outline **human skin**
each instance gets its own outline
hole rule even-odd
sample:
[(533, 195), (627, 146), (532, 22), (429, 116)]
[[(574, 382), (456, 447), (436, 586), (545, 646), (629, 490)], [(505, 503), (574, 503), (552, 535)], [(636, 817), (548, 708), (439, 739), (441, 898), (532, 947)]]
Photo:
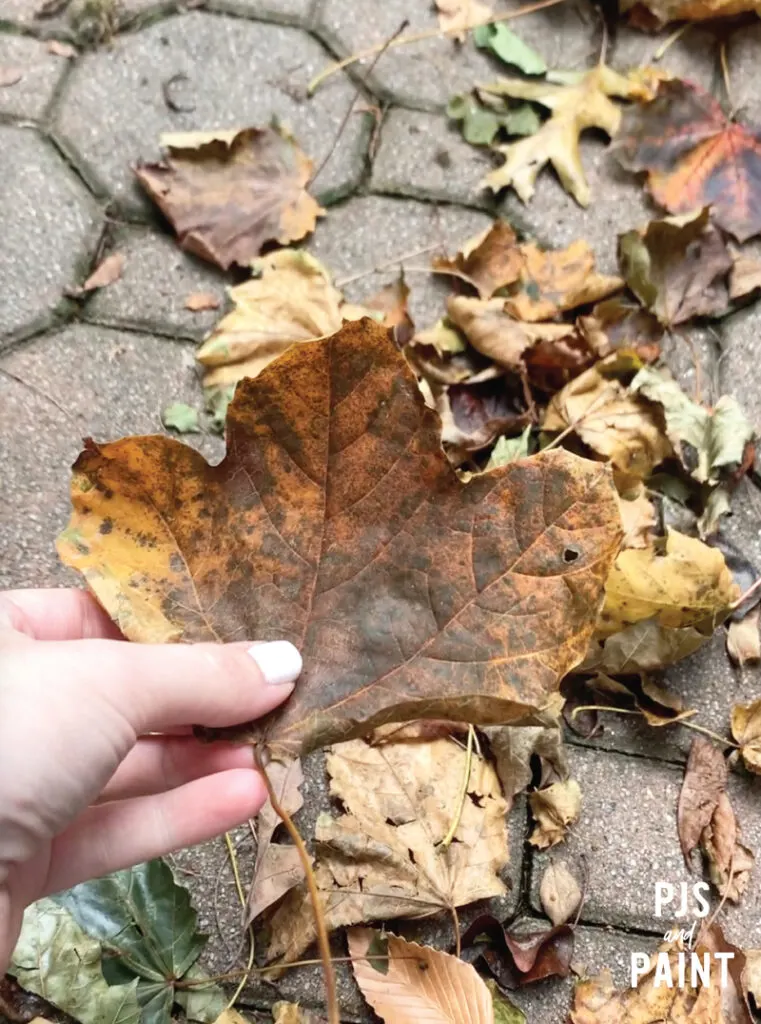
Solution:
[(227, 744), (203, 744), (192, 736), (192, 726), (224, 727), (264, 716), (288, 697), (301, 668), (301, 658), (294, 646), (282, 641), (267, 643), (148, 645), (127, 643), (95, 600), (80, 590), (15, 590), (0, 594), (0, 977), (7, 966), (18, 936), (25, 907), (45, 895), (218, 835), (255, 815), (266, 798), (264, 783), (255, 768), (251, 749)]

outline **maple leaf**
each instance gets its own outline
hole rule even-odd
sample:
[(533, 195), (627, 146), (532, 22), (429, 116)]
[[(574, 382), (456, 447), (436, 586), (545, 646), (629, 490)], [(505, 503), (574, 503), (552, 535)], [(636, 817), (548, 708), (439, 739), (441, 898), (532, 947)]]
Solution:
[(589, 205), (591, 195), (580, 159), (579, 140), (581, 132), (589, 128), (600, 128), (612, 137), (619, 130), (621, 111), (611, 98), (635, 99), (650, 98), (651, 92), (640, 76), (622, 76), (602, 63), (587, 72), (550, 72), (542, 82), (502, 78), (493, 83), (478, 87), (482, 92), (495, 95), (505, 95), (538, 103), (551, 111), (551, 117), (534, 135), (505, 146), (496, 147), (506, 158), (503, 166), (492, 172), (484, 180), (484, 185), (496, 192), (511, 185), (525, 203), (531, 199), (538, 173), (547, 162), (551, 163), (566, 190), (583, 206)]
[(612, 148), (621, 164), (630, 171), (648, 171), (648, 188), (657, 202), (673, 213), (687, 213), (710, 205), (713, 221), (742, 242), (761, 232), (761, 134), (758, 129), (744, 126), (730, 120), (716, 100), (697, 86), (681, 80), (661, 82), (655, 99), (643, 106), (631, 108), (626, 114), (621, 130)]
[(620, 537), (616, 498), (607, 468), (557, 450), (497, 469), (464, 485), (442, 453), (438, 416), (425, 405), (413, 374), (384, 328), (367, 319), (346, 325), (330, 339), (294, 346), (254, 380), (241, 381), (228, 413), (226, 458), (214, 468), (196, 451), (169, 437), (149, 436), (86, 446), (75, 464), (72, 486), (73, 516), (58, 545), (62, 559), (78, 570), (128, 638), (141, 641), (288, 639), (302, 650), (305, 669), (288, 704), (255, 730), (275, 752), (286, 756), (363, 733), (385, 722), (427, 717), (509, 723), (542, 705), (586, 649)]
[(438, 950), (401, 939), (393, 935), (386, 935), (389, 957), (387, 970), (380, 971), (370, 955), (372, 942), (381, 934), (370, 929), (354, 928), (348, 932), (348, 942), (355, 978), (367, 1001), (386, 1024), (471, 1024), (494, 1024), (495, 1019), (491, 993), (473, 967), (456, 957)]
[(721, 234), (709, 221), (709, 208), (697, 213), (651, 221), (644, 231), (631, 231), (619, 236), (619, 250), (624, 276), (629, 287), (645, 306), (666, 326), (677, 325), (695, 316), (714, 315), (726, 311), (729, 301), (727, 275), (734, 264)]
[(259, 254), (264, 244), (273, 241), (284, 245), (300, 239), (313, 230), (317, 217), (325, 212), (305, 189), (312, 172), (312, 163), (299, 148), (294, 139), (280, 126), (249, 128), (238, 131), (176, 133), (164, 136), (161, 141), (168, 154), (162, 162), (153, 164), (139, 163), (135, 169), (137, 178), (174, 227), (182, 247), (226, 270), (233, 264), (246, 265)]
[[(325, 814), (318, 819), (315, 835), (318, 852), (315, 874), (328, 930), (371, 920), (423, 917), (505, 893), (499, 873), (508, 860), (505, 814), (507, 808), (493, 765), (476, 759), (467, 785), (473, 799), (466, 799), (453, 842), (445, 848), (440, 845), (450, 828), (456, 810), (467, 758), (464, 749), (446, 737), (422, 742), (393, 738), (376, 744), (355, 740), (332, 747), (327, 758), (331, 795), (338, 798), (347, 812), (337, 819)], [(267, 958), (283, 957), (285, 961), (296, 959), (315, 937), (314, 917), (307, 888), (304, 884), (290, 892), (271, 920), (272, 936)]]

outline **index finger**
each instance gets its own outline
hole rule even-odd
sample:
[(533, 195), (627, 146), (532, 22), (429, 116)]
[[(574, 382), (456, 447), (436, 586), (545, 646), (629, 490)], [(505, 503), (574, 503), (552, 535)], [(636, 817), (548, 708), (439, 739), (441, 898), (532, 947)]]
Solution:
[(51, 588), (47, 589), (22, 589), (0, 592), (0, 626), (4, 623), (17, 631), (39, 640), (52, 641), (103, 638), (108, 639), (123, 639), (122, 634), (94, 597), (86, 591), (70, 588)]

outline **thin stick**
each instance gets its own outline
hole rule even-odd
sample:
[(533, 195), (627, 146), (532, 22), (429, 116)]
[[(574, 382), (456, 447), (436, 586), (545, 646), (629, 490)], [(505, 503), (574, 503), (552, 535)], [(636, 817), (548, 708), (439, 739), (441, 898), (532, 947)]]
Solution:
[(340, 279), (334, 282), (336, 288), (341, 288), (362, 278), (381, 271), (397, 264), (401, 264), (406, 260), (431, 252), (439, 247), (437, 243), (425, 247), (416, 249), (412, 251), (396, 256), (386, 261), (371, 268), (364, 270), (345, 278)]
[(353, 112), (362, 87), (366, 82), (386, 50), (408, 25), (409, 21), (405, 18), (394, 33), (387, 40), (378, 52), (360, 83), (357, 87), (333, 140), (329, 150), (310, 180), (309, 185), (313, 185), (331, 158)]
[(652, 62), (658, 62), (663, 58), (670, 47), (679, 40), (679, 39), (693, 24), (689, 22), (686, 22), (669, 36), (654, 52), (651, 59)]
[[(702, 726), (687, 720), (683, 717), (679, 717), (665, 724), (664, 728), (673, 725), (679, 725), (707, 736), (723, 746), (741, 750), (740, 745)], [(646, 717), (640, 709), (632, 709), (618, 708), (614, 706), (594, 705), (586, 705), (575, 708), (571, 715), (572, 720), (581, 712), (590, 711), (601, 711)]]
[(738, 608), (761, 587), (761, 576), (738, 598), (729, 607), (730, 612)]
[(287, 812), (280, 803), (262, 762), (259, 748), (255, 747), (255, 755), (257, 766), (262, 776), (273, 809), (283, 822), (297, 850), (304, 871), (312, 905), (318, 946), (324, 977), (326, 1004), (328, 1015), (328, 1024), (340, 1024), (338, 999), (327, 929), (316, 881), (308, 853), (301, 835)]
[(455, 939), (455, 957), (460, 958), (462, 950), (461, 939), (461, 932), (459, 918), (456, 907), (453, 903), (450, 908), (453, 924)]
[(455, 836), (460, 824), (469, 785), (472, 767), (475, 730), (473, 726), (469, 724), (466, 749), (466, 762), (454, 817), (447, 833), (437, 848), (442, 851), (449, 847)]
[(724, 40), (720, 46), (720, 61), (723, 80), (730, 112), (729, 116), (732, 118), (736, 109), (734, 103), (727, 57), (727, 44)]
[[(234, 980), (244, 973), (243, 969), (198, 979), (186, 980), (181, 979), (175, 982), (175, 987), (180, 990), (202, 989), (221, 982)], [(317, 966), (322, 964), (322, 958), (314, 958), (267, 966), (254, 969), (252, 973), (261, 974), (266, 974), (275, 969), (279, 971), (308, 966)], [(409, 960), (420, 961), (420, 956), (396, 956), (373, 954), (371, 959), (378, 960)], [(346, 963), (352, 963), (367, 960), (366, 956), (357, 957), (343, 956), (330, 958), (333, 964)]]
[[(241, 978), (234, 994), (227, 1005), (227, 1009), (232, 1009), (240, 996), (248, 981), (254, 965), (255, 947), (255, 937), (252, 923), (248, 926), (249, 942), (249, 954), (245, 972)], [(229, 832), (225, 832), (224, 837), (239, 900), (244, 910), (246, 906), (246, 898), (243, 890), (236, 851)]]
[[(322, 83), (326, 79), (335, 73), (356, 62), (372, 56), (384, 50), (437, 37), (446, 37), (461, 32), (462, 28), (458, 27), (444, 30), (438, 28), (410, 34), (389, 42), (380, 43), (352, 55), (327, 67), (310, 82), (308, 88), (308, 95), (312, 95)], [(565, 0), (540, 0), (540, 2), (495, 16), (482, 24), (488, 25), (518, 18), (565, 2)]]

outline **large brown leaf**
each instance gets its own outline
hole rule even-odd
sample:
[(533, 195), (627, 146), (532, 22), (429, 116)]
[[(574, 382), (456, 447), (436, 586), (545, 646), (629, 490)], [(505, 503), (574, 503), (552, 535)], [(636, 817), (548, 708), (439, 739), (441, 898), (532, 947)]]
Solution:
[(175, 134), (161, 139), (168, 153), (164, 161), (154, 164), (140, 164), (134, 169), (139, 181), (172, 224), (183, 248), (228, 270), (233, 263), (245, 265), (258, 255), (266, 242), (275, 241), (283, 245), (299, 240), (314, 229), (317, 217), (325, 212), (305, 189), (312, 171), (312, 163), (299, 148), (294, 139), (281, 128), (270, 127), (228, 132)]
[(58, 545), (63, 561), (81, 572), (96, 595), (130, 639), (150, 642), (290, 639), (304, 652), (304, 671), (288, 704), (255, 729), (277, 755), (293, 754), (361, 734), (384, 722), (433, 717), (488, 723), (510, 722), (545, 704), (560, 680), (583, 656), (599, 610), (604, 584), (621, 539), (616, 499), (607, 468), (558, 450), (519, 461), (461, 483), (441, 451), (438, 416), (426, 407), (410, 369), (383, 328), (369, 319), (346, 325), (331, 338), (295, 346), (253, 380), (243, 380), (227, 415), (227, 457), (213, 467), (196, 451), (166, 436), (135, 437), (101, 445), (90, 440), (76, 462), (72, 487), (73, 516)]

